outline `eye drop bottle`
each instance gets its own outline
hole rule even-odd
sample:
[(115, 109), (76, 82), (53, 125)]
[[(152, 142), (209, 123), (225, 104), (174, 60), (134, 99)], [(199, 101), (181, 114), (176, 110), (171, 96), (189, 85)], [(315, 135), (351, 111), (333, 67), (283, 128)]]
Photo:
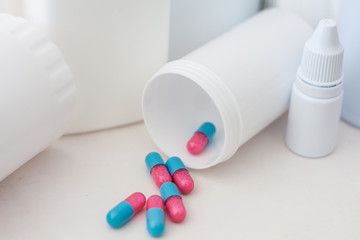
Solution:
[(335, 21), (328, 19), (321, 20), (314, 33), (306, 43), (303, 52), (301, 64), (297, 72), (296, 80), (293, 86), (288, 121), (286, 137), (286, 143), (291, 150), (301, 156), (313, 158), (326, 156), (332, 152), (335, 146), (338, 124), (340, 117), (343, 94), (343, 75), (342, 71), (343, 53), (343, 48), (339, 42), (336, 23)]

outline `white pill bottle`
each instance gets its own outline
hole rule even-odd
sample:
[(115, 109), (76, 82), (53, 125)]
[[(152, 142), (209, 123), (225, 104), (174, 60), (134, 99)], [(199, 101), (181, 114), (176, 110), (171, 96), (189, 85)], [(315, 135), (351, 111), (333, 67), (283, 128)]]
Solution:
[[(210, 167), (231, 158), (240, 146), (272, 122), (287, 110), (293, 77), (300, 62), (303, 45), (312, 32), (311, 27), (303, 20), (291, 13), (275, 9), (264, 11), (258, 14), (179, 60), (171, 62), (162, 67), (148, 83), (144, 90), (143, 101), (143, 113), (146, 126), (151, 136), (160, 149), (167, 155), (180, 157), (188, 167), (201, 169)], [(211, 142), (200, 155), (192, 155), (186, 151), (186, 143), (200, 125), (205, 122), (212, 122), (216, 127), (216, 132)]]
[(148, 80), (156, 71), (160, 67), (167, 62), (168, 50), (170, 0), (35, 0), (21, 0), (24, 17), (30, 20), (46, 32), (57, 45), (68, 61), (74, 75), (74, 80), (78, 90), (78, 102), (77, 113), (68, 133), (77, 133), (109, 128), (141, 120), (141, 100), (142, 90)]
[(79, 100), (77, 114), (74, 122), (68, 133), (73, 133), (90, 131), (118, 126), (141, 120), (141, 95), (147, 80), (164, 64), (168, 61), (169, 53), (173, 59), (185, 55), (196, 47), (213, 38), (259, 10), (260, 0), (142, 0), (35, 0), (19, 0), (22, 4), (24, 17), (28, 18), (46, 31), (64, 54), (73, 70), (75, 83), (79, 91)]
[(23, 19), (6, 14), (0, 14), (0, 107), (1, 111), (0, 124), (0, 181), (27, 161), (46, 148), (66, 131), (74, 112), (76, 90), (72, 80), (72, 74), (60, 51), (47, 37), (44, 33)]

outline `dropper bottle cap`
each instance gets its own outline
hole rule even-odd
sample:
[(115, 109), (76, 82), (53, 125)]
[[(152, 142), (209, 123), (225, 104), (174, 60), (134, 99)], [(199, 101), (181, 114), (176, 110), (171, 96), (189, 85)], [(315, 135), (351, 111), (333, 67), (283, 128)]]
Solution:
[(337, 25), (335, 21), (330, 19), (322, 19), (319, 23), (313, 34), (306, 43), (304, 49), (301, 64), (298, 71), (298, 76), (305, 82), (311, 85), (321, 87), (329, 87), (339, 85), (343, 80), (342, 65), (344, 49), (343, 48), (339, 41), (337, 30)]

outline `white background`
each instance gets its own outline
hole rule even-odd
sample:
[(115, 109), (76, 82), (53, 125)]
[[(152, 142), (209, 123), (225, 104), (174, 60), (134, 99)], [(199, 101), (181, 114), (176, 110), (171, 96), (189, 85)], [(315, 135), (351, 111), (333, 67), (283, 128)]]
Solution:
[[(284, 141), (286, 116), (283, 116), (243, 146), (231, 160), (207, 170), (190, 170), (196, 185), (192, 194), (182, 197), (189, 214), (183, 223), (177, 224), (171, 222), (168, 217), (166, 229), (162, 238), (173, 239), (243, 239), (316, 240), (345, 240), (360, 239), (360, 130), (341, 122), (339, 132), (337, 148), (330, 156), (320, 159), (307, 159), (295, 155), (286, 148)], [(105, 239), (151, 239), (146, 229), (145, 211), (141, 212), (120, 229), (113, 229), (106, 224), (105, 216), (112, 207), (135, 191), (141, 191), (148, 197), (159, 192), (147, 170), (144, 159), (148, 152), (157, 150), (147, 133), (143, 123), (99, 132), (64, 137), (8, 177), (0, 183), (0, 240), (41, 240), (74, 239), (78, 240)]]

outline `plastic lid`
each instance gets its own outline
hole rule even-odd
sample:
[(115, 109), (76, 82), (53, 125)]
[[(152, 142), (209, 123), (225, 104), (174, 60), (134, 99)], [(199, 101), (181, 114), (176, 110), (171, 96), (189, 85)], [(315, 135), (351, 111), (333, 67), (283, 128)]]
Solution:
[(44, 72), (47, 79), (52, 88), (51, 89), (54, 96), (54, 104), (55, 116), (54, 131), (52, 140), (58, 139), (66, 130), (75, 110), (76, 94), (76, 89), (72, 79), (73, 77), (70, 69), (59, 50), (56, 46), (41, 30), (34, 26), (28, 21), (22, 18), (13, 16), (9, 14), (0, 14), (0, 24), (1, 32), (5, 34), (12, 39), (29, 53), (38, 67), (40, 71)]
[(173, 182), (166, 182), (162, 184), (160, 188), (160, 193), (164, 201), (164, 202), (170, 197), (175, 195), (181, 197), (181, 196), (176, 186)]
[(185, 165), (183, 163), (179, 157), (172, 157), (167, 160), (166, 165), (171, 175), (172, 176), (177, 170), (182, 169), (186, 169)]
[(339, 41), (337, 30), (336, 21), (329, 19), (322, 19), (319, 23), (313, 34), (306, 43), (304, 49), (301, 64), (298, 72), (302, 80), (312, 85), (327, 87), (337, 85), (341, 83), (343, 78), (342, 69), (343, 56), (344, 50)]

